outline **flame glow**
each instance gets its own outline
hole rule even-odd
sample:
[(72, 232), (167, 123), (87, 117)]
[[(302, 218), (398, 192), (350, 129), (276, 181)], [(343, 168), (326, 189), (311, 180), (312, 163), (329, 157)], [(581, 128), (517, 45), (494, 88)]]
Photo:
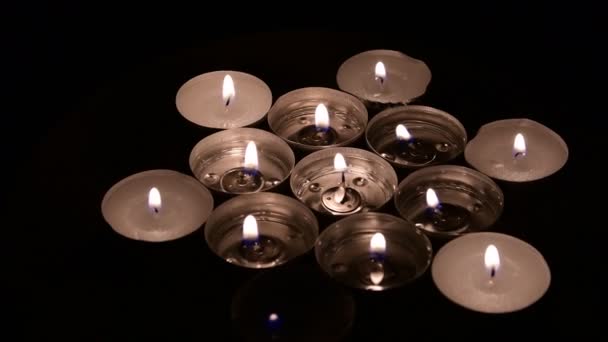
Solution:
[(258, 168), (258, 157), (256, 145), (253, 141), (249, 141), (246, 147), (244, 162), (244, 166), (246, 169), (257, 170)]
[(497, 249), (494, 245), (490, 244), (486, 249), (484, 257), (484, 262), (485, 266), (489, 273), (493, 276), (500, 266), (500, 259), (499, 254)]
[(225, 76), (223, 80), (222, 93), (223, 100), (226, 105), (228, 105), (230, 101), (234, 98), (235, 94), (235, 89), (233, 80), (231, 76), (227, 74)]
[(248, 215), (245, 219), (243, 225), (243, 239), (246, 240), (252, 241), (253, 240), (257, 240), (259, 236), (257, 222), (254, 216), (252, 215)]
[(426, 194), (426, 202), (429, 208), (436, 208), (439, 204), (440, 203), (438, 197), (436, 193), (432, 188), (428, 188)]
[(370, 279), (374, 285), (377, 285), (381, 283), (384, 277), (384, 271), (381, 269), (378, 270), (370, 272)]
[(525, 156), (526, 152), (526, 143), (524, 137), (521, 133), (519, 133), (515, 136), (513, 146), (513, 152), (515, 156)]
[(162, 205), (162, 203), (161, 196), (159, 191), (156, 187), (152, 187), (149, 192), (148, 197), (148, 206), (152, 211), (157, 212), (159, 211)]
[(276, 321), (280, 318), (279, 317), (276, 313), (271, 313), (269, 316), (268, 320), (272, 322)]
[(383, 234), (381, 233), (375, 233), (372, 237), (370, 241), (370, 252), (374, 254), (384, 254), (386, 251), (386, 240)]
[(335, 170), (341, 172), (346, 171), (347, 167), (346, 161), (341, 153), (336, 153), (335, 157), (334, 158), (334, 166)]
[(325, 130), (329, 128), (330, 124), (329, 123), (329, 113), (327, 108), (324, 104), (320, 103), (322, 104), (318, 104), (315, 110), (315, 126), (319, 129)]
[(396, 126), (396, 136), (398, 140), (403, 141), (407, 141), (411, 139), (411, 134), (403, 124), (400, 124)]
[(376, 63), (375, 68), (375, 77), (379, 79), (384, 80), (386, 77), (386, 70), (385, 66), (383, 62), (380, 61)]

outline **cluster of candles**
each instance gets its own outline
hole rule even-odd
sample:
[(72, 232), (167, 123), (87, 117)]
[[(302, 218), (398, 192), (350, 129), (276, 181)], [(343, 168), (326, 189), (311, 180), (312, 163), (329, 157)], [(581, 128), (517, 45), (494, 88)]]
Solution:
[[(211, 250), (229, 263), (250, 268), (266, 268), (280, 265), (314, 248), (319, 265), (333, 278), (352, 287), (377, 291), (396, 287), (415, 280), (431, 265), (432, 277), (440, 292), (456, 303), (481, 312), (510, 312), (527, 307), (543, 296), (550, 283), (550, 271), (542, 255), (526, 242), (504, 234), (484, 232), (498, 220), (503, 208), (503, 193), (491, 178), (513, 182), (526, 182), (546, 177), (561, 169), (568, 157), (567, 145), (555, 132), (537, 122), (526, 119), (500, 120), (483, 126), (468, 144), (465, 128), (454, 116), (433, 107), (407, 104), (424, 93), (432, 75), (425, 63), (396, 51), (374, 50), (361, 53), (345, 61), (337, 72), (338, 90), (318, 87), (293, 90), (273, 102), (270, 89), (263, 81), (251, 75), (234, 71), (215, 71), (194, 77), (179, 89), (176, 99), (178, 111), (194, 124), (219, 130), (200, 141), (190, 153), (190, 166), (195, 178), (171, 170), (155, 170), (138, 173), (119, 182), (108, 191), (102, 202), (102, 215), (116, 232), (129, 238), (147, 241), (167, 241), (185, 236), (205, 225), (205, 238)], [(316, 213), (341, 217), (320, 233)], [(287, 178), (295, 198), (267, 191), (284, 182)], [(401, 217), (374, 212), (392, 199)], [(213, 194), (209, 190), (234, 196), (213, 210)], [(430, 238), (452, 239), (433, 256)], [(464, 152), (466, 160), (473, 168), (445, 164)], [(370, 150), (347, 147), (364, 135)], [(260, 122), (265, 116), (272, 132), (246, 127)], [(399, 183), (394, 167), (412, 169), (411, 173)], [(307, 155), (296, 163), (293, 148)], [(368, 123), (368, 112), (375, 114)]]

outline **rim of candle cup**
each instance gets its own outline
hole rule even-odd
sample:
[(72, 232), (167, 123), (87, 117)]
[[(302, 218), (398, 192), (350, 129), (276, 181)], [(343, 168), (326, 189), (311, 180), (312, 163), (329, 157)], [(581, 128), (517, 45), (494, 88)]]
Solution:
[[(313, 164), (318, 163), (328, 166), (325, 168), (334, 171), (334, 160), (336, 153), (341, 153), (345, 159), (350, 170), (353, 160), (362, 160), (364, 157), (376, 165), (366, 168), (366, 171), (375, 175), (369, 181), (384, 182), (388, 191), (390, 191), (390, 195), (385, 196), (386, 198), (383, 203), (377, 205), (372, 208), (366, 207), (364, 211), (377, 209), (381, 207), (385, 204), (392, 198), (398, 183), (398, 177), (393, 167), (387, 161), (373, 153), (362, 149), (350, 147), (334, 147), (326, 149), (316, 151), (304, 157), (297, 163), (292, 172), (290, 179), (290, 186), (293, 194), (301, 201), (304, 200), (298, 194), (299, 189), (305, 184), (307, 180), (323, 175), (323, 168), (314, 168), (312, 173), (304, 174), (299, 173), (308, 168)], [(313, 208), (316, 211), (325, 214), (332, 214), (326, 211), (320, 211)], [(378, 176), (378, 171), (383, 171), (384, 175)]]
[[(232, 149), (244, 149), (249, 141), (255, 142), (258, 154), (258, 159), (261, 160), (262, 151), (272, 151), (273, 155), (271, 159), (276, 162), (284, 163), (284, 172), (279, 180), (280, 182), (269, 187), (265, 188), (259, 191), (266, 191), (275, 188), (284, 182), (291, 174), (295, 165), (295, 156), (289, 145), (279, 137), (269, 132), (255, 128), (233, 128), (235, 129), (224, 130), (214, 133), (200, 140), (193, 148), (189, 157), (189, 162), (190, 168), (196, 178), (206, 186), (203, 177), (203, 171), (206, 165), (211, 164), (218, 161)], [(216, 191), (228, 194), (235, 194), (224, 190), (210, 187), (210, 189)], [(258, 170), (264, 174), (263, 165), (264, 165), (261, 161)], [(215, 155), (221, 152), (221, 156)], [(236, 165), (232, 167), (238, 167), (242, 165)]]
[[(464, 153), (465, 159), (472, 167), (494, 179), (511, 182), (526, 182), (538, 180), (553, 175), (564, 167), (569, 157), (569, 150), (567, 145), (563, 138), (550, 128), (536, 121), (525, 118), (513, 118), (509, 119), (498, 120), (482, 125), (477, 132), (474, 138), (469, 141), (465, 148)], [(501, 176), (490, 167), (477, 159), (472, 151), (478, 145), (476, 139), (488, 134), (491, 129), (511, 124), (514, 126), (523, 127), (536, 127), (541, 130), (555, 141), (562, 149), (563, 155), (561, 161), (557, 163), (550, 168), (550, 172), (533, 177), (520, 180)]]
[[(503, 212), (504, 204), (504, 194), (498, 185), (489, 177), (480, 172), (467, 167), (455, 165), (436, 165), (419, 169), (413, 172), (400, 182), (395, 192), (394, 199), (394, 204), (400, 216), (409, 221), (413, 219), (411, 216), (415, 214), (408, 211), (399, 203), (412, 203), (413, 199), (424, 195), (419, 194), (419, 190), (426, 191), (429, 187), (435, 190), (445, 188), (444, 183), (440, 186), (428, 186), (429, 184), (442, 182), (455, 187), (454, 190), (464, 191), (470, 196), (472, 191), (483, 197), (482, 205), (487, 206), (491, 209), (492, 216), (490, 221), (482, 227), (473, 227), (461, 232), (447, 232), (430, 231), (424, 228), (419, 228), (430, 236), (448, 238), (452, 238), (463, 235), (488, 229), (497, 222)], [(462, 189), (463, 183), (468, 183), (468, 189)]]
[[(232, 70), (219, 70), (204, 73), (193, 77), (180, 86), (176, 94), (175, 100), (177, 109), (180, 114), (189, 121), (199, 126), (215, 129), (229, 129), (243, 127), (255, 124), (263, 119), (272, 105), (272, 92), (270, 88), (264, 81), (257, 77), (248, 73)], [(235, 119), (230, 125), (222, 124), (213, 124), (210, 116), (206, 113), (202, 114), (193, 112), (185, 107), (185, 102), (184, 97), (187, 96), (187, 91), (200, 83), (208, 81), (217, 77), (221, 79), (228, 74), (234, 79), (238, 78), (247, 80), (252, 82), (258, 86), (263, 91), (263, 95), (259, 94), (255, 94), (256, 99), (265, 96), (264, 103), (258, 112), (253, 115), (245, 116), (242, 115), (238, 117), (239, 122), (234, 123)], [(218, 85), (217, 93), (221, 94), (222, 88)]]
[[(480, 312), (492, 314), (499, 314), (515, 312), (526, 308), (532, 305), (542, 298), (549, 289), (552, 277), (550, 268), (543, 255), (533, 246), (527, 242), (516, 237), (502, 233), (492, 232), (475, 232), (457, 238), (448, 242), (438, 250), (433, 260), (431, 267), (431, 276), (436, 287), (447, 299), (456, 304), (467, 309)], [(467, 242), (475, 239), (479, 240), (480, 248), (486, 248), (490, 243), (495, 244), (499, 241), (512, 245), (516, 245), (526, 250), (537, 257), (534, 260), (538, 262), (537, 266), (545, 270), (548, 277), (546, 286), (537, 295), (533, 301), (503, 309), (496, 309), (498, 308), (484, 310), (468, 303), (465, 295), (455, 298), (443, 288), (444, 281), (438, 265), (447, 261), (459, 259), (454, 256), (450, 257), (449, 254), (460, 245)], [(483, 264), (483, 253), (480, 253), (479, 261)], [(496, 245), (499, 251), (504, 250), (500, 245)], [(450, 283), (459, 283), (451, 280)]]
[[(366, 107), (359, 99), (352, 95), (339, 90), (323, 87), (307, 87), (291, 91), (279, 97), (269, 110), (267, 120), (270, 128), (275, 134), (283, 139), (289, 144), (297, 148), (310, 151), (343, 146), (347, 145), (357, 140), (363, 133), (368, 122), (368, 112)], [(300, 118), (307, 116), (313, 116), (312, 124), (314, 125), (314, 114), (316, 106), (321, 103), (326, 105), (330, 116), (330, 127), (332, 122), (332, 113), (337, 112), (345, 113), (351, 120), (355, 120), (362, 128), (351, 137), (345, 140), (335, 144), (323, 146), (314, 146), (308, 145), (289, 139), (293, 133), (285, 132), (286, 126)], [(303, 111), (300, 115), (297, 111), (307, 107), (311, 109)]]
[(295, 254), (289, 256), (277, 263), (265, 266), (248, 266), (235, 263), (240, 266), (252, 268), (268, 268), (283, 264), (311, 250), (319, 233), (319, 228), (317, 218), (311, 210), (299, 201), (291, 197), (271, 192), (258, 193), (236, 196), (219, 205), (210, 215), (205, 226), (204, 234), (208, 247), (220, 258), (224, 259), (219, 248), (222, 239), (231, 231), (235, 229), (242, 229), (243, 222), (246, 216), (253, 215), (257, 221), (267, 220), (275, 222), (279, 221), (285, 224), (291, 223), (293, 227), (299, 228), (296, 239), (301, 238), (307, 246)]
[[(466, 129), (458, 119), (452, 115), (442, 110), (433, 107), (421, 105), (402, 105), (383, 110), (370, 120), (365, 133), (367, 146), (375, 153), (381, 156), (381, 153), (377, 149), (372, 142), (377, 135), (390, 134), (395, 135), (395, 128), (397, 124), (403, 124), (407, 127), (407, 123), (414, 124), (418, 124), (422, 123), (440, 128), (442, 132), (450, 135), (450, 144), (455, 145), (454, 154), (448, 159), (442, 160), (422, 165), (408, 165), (391, 161), (387, 159), (386, 160), (397, 167), (417, 169), (423, 167), (447, 162), (452, 160), (462, 153), (465, 149), (468, 140)], [(387, 123), (394, 123), (394, 125), (390, 125), (390, 130), (386, 132), (380, 128)]]
[[(432, 261), (433, 256), (432, 245), (428, 237), (424, 234), (410, 222), (396, 216), (385, 213), (373, 212), (364, 212), (350, 215), (335, 222), (324, 229), (318, 237), (315, 244), (315, 256), (318, 263), (324, 271), (333, 278), (335, 272), (332, 271), (331, 258), (335, 256), (337, 250), (344, 250), (346, 244), (353, 243), (358, 234), (367, 235), (371, 238), (375, 233), (382, 233), (385, 237), (387, 244), (387, 259), (391, 253), (391, 246), (399, 246), (403, 249), (405, 244), (411, 246), (415, 243), (419, 244), (418, 249), (420, 260), (425, 260), (421, 264), (415, 263), (416, 269), (415, 275), (393, 283), (383, 284), (381, 290), (386, 290), (413, 282), (425, 273)], [(364, 284), (355, 284), (347, 282), (342, 282), (352, 287), (365, 289)], [(397, 236), (402, 239), (395, 242)]]
[[(105, 194), (101, 203), (101, 209), (103, 218), (118, 234), (131, 239), (149, 242), (163, 242), (178, 239), (187, 235), (197, 230), (204, 225), (213, 210), (214, 205), (214, 201), (213, 197), (207, 188), (202, 185), (199, 181), (192, 177), (173, 170), (163, 169), (156, 169), (154, 170), (149, 170), (136, 173), (124, 178), (113, 185)], [(123, 189), (124, 185), (140, 178), (146, 177), (151, 175), (160, 176), (177, 177), (182, 179), (185, 184), (184, 189), (193, 191), (196, 189), (201, 196), (205, 199), (206, 206), (198, 208), (199, 224), (194, 224), (171, 235), (165, 235), (159, 234), (155, 231), (142, 229), (135, 232), (131, 230), (126, 230), (109, 216), (108, 210), (108, 205), (109, 201), (115, 194)], [(154, 187), (155, 184), (150, 184), (149, 188)], [(147, 191), (144, 196), (149, 196)]]
[[(367, 101), (386, 104), (393, 103), (408, 103), (416, 99), (425, 94), (432, 77), (431, 71), (424, 61), (414, 58), (400, 51), (381, 49), (375, 49), (362, 52), (352, 56), (343, 62), (340, 66), (336, 75), (336, 79), (339, 89), (354, 95)], [(374, 70), (375, 62), (382, 61), (378, 58), (391, 58), (400, 59), (402, 63), (407, 63), (409, 70), (400, 70), (400, 74), (404, 74), (408, 72), (415, 72), (420, 73), (427, 79), (423, 88), (421, 87), (412, 91), (406, 91), (392, 94), (388, 99), (384, 98), (376, 98), (368, 96), (358, 81), (354, 81), (362, 74), (362, 70), (356, 64), (363, 59), (374, 57), (372, 62), (369, 66), (369, 70)], [(391, 71), (395, 69), (393, 64), (393, 68), (387, 66), (387, 74), (391, 74)]]

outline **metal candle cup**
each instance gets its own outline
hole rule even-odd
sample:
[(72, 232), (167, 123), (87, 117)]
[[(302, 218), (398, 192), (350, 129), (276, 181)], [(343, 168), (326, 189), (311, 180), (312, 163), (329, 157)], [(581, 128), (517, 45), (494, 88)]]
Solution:
[(360, 213), (342, 219), (331, 225), (320, 234), (315, 246), (316, 258), (322, 269), (335, 279), (349, 286), (362, 289), (378, 291), (400, 286), (414, 280), (424, 273), (432, 260), (432, 249), (430, 241), (413, 224), (394, 216), (382, 213)]
[[(273, 193), (266, 192), (248, 195), (238, 196), (227, 201), (214, 210), (205, 226), (205, 236), (207, 243), (212, 251), (228, 262), (239, 266), (251, 268), (264, 268), (273, 267), (284, 263), (306, 252), (311, 249), (318, 234), (318, 224), (315, 216), (308, 208), (293, 198)], [(255, 227), (246, 226), (252, 219)]]
[(494, 224), (502, 213), (503, 205), (503, 194), (499, 187), (488, 177), (474, 170), (465, 167), (449, 165), (440, 165), (417, 170), (405, 178), (399, 185), (395, 195), (395, 205), (401, 216), (431, 235), (443, 237), (452, 237), (471, 232), (483, 230)]
[[(201, 140), (193, 149), (190, 156), (190, 166), (195, 176), (207, 187), (214, 190), (231, 194), (242, 194), (268, 190), (280, 184), (288, 177), (295, 164), (295, 158), (292, 150), (283, 140), (273, 134), (262, 130), (251, 128), (238, 128), (215, 133)], [(247, 160), (247, 150), (256, 154), (256, 158), (249, 155), (250, 161)], [(252, 148), (251, 142), (256, 145)]]
[[(377, 115), (370, 121), (366, 130), (366, 138), (368, 146), (379, 155), (394, 165), (399, 167), (418, 168), (435, 164), (445, 163), (455, 158), (464, 150), (467, 140), (466, 130), (456, 118), (445, 112), (431, 107), (423, 106), (400, 106), (387, 109)], [(399, 128), (404, 130), (400, 133)]]
[[(305, 150), (319, 150), (324, 148), (348, 145), (362, 135), (365, 130), (368, 117), (366, 108), (358, 99), (349, 94), (333, 89), (318, 87), (312, 87), (294, 90), (280, 97), (271, 108), (268, 114), (268, 123), (273, 132), (285, 140), (293, 147)], [(315, 117), (317, 108), (321, 103), (327, 110), (329, 123), (320, 127), (316, 122)]]
[[(326, 149), (312, 153), (301, 160), (294, 169), (290, 182), (291, 188), (295, 196), (311, 208), (316, 211), (333, 215), (347, 215), (362, 211), (374, 210), (385, 204), (392, 196), (397, 183), (397, 177), (394, 170), (390, 164), (373, 153), (361, 149), (342, 147)], [(337, 153), (342, 156), (346, 164), (343, 170), (337, 169), (335, 164)]]

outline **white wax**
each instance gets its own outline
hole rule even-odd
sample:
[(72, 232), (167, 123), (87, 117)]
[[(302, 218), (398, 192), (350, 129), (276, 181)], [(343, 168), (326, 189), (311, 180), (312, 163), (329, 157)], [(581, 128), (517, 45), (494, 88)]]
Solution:
[[(517, 182), (532, 181), (546, 177), (556, 172), (564, 166), (568, 158), (568, 147), (560, 136), (542, 124), (528, 119), (509, 119), (496, 121), (482, 126), (475, 137), (467, 145), (465, 149), (465, 158), (469, 164), (481, 172), (493, 178)], [(525, 139), (526, 152), (525, 156), (515, 159), (514, 152), (515, 138), (519, 132)]]
[[(337, 82), (340, 89), (368, 101), (383, 103), (407, 103), (424, 94), (431, 79), (431, 71), (424, 62), (408, 56), (398, 51), (384, 50), (371, 50), (356, 55), (345, 61), (340, 67), (337, 74)], [(376, 78), (375, 70), (377, 62), (383, 62), (387, 74), (382, 83)]]
[[(192, 177), (170, 170), (152, 170), (135, 174), (124, 179), (113, 186), (105, 195), (102, 202), (102, 213), (105, 220), (117, 233), (132, 239), (156, 242), (176, 239), (184, 236), (194, 231), (203, 225), (213, 209), (213, 198), (208, 190), (202, 184)], [(154, 186), (160, 194), (161, 204), (156, 212), (149, 207), (148, 198), (150, 191)]]
[[(215, 71), (196, 76), (185, 83), (178, 91), (176, 97), (176, 106), (181, 115), (190, 121), (198, 125), (211, 128), (226, 129), (246, 126), (257, 122), (265, 116), (272, 104), (272, 94), (270, 88), (261, 80), (252, 75), (236, 71)], [(231, 75), (234, 85), (235, 94), (227, 106), (223, 96), (223, 83), (226, 75)]]
[[(432, 266), (432, 276), (435, 283), (440, 292), (452, 301), (469, 309), (486, 313), (504, 313), (516, 311), (528, 307), (542, 297), (549, 287), (551, 278), (549, 267), (543, 257), (535, 248), (523, 241), (504, 234), (484, 232), (468, 234), (453, 240), (440, 249), (434, 259)], [(490, 245), (494, 245), (498, 249), (500, 264), (493, 279), (484, 263), (485, 249)]]

